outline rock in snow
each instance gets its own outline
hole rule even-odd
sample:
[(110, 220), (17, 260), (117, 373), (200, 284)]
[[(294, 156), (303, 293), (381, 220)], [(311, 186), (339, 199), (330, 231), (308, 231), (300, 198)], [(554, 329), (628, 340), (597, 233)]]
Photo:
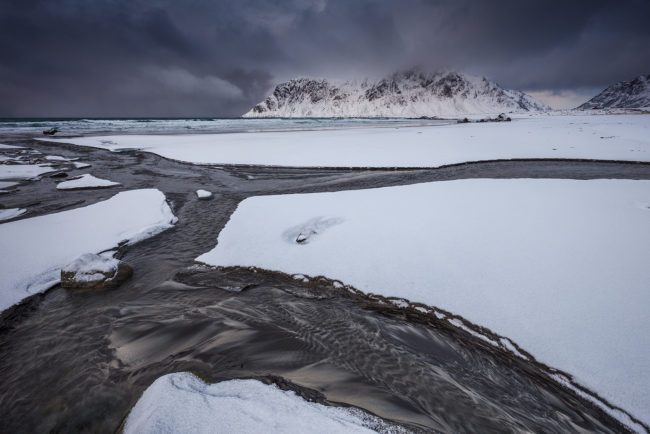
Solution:
[(540, 111), (549, 109), (549, 107), (523, 92), (505, 89), (483, 77), (474, 77), (456, 72), (446, 72), (426, 73), (415, 71), (401, 72), (375, 82), (366, 80), (360, 82), (354, 81), (338, 82), (305, 78), (298, 78), (277, 85), (272, 94), (245, 114), (244, 117), (399, 117), (452, 116), (460, 114)]
[(201, 200), (205, 200), (209, 199), (213, 196), (212, 192), (201, 189), (200, 189), (196, 191), (197, 198)]
[(650, 74), (645, 76), (642, 75), (630, 81), (622, 81), (608, 87), (599, 94), (587, 102), (578, 107), (578, 109), (586, 110), (600, 108), (635, 108), (650, 107)]
[(124, 434), (171, 433), (293, 433), (340, 433), (405, 432), (397, 427), (390, 426), (379, 418), (357, 409), (327, 406), (307, 401), (290, 391), (284, 391), (273, 385), (268, 385), (256, 380), (232, 380), (208, 385), (192, 374), (182, 372), (161, 376), (145, 391), (128, 416), (124, 428)]
[(78, 257), (61, 269), (61, 286), (65, 288), (100, 288), (115, 287), (132, 276), (133, 270), (131, 266), (126, 263), (114, 258), (91, 253), (87, 253)]

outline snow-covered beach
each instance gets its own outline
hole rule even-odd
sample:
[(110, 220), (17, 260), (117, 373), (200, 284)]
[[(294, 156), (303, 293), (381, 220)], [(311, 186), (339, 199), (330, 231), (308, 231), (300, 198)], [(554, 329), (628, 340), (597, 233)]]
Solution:
[(137, 149), (180, 161), (202, 164), (254, 165), (306, 167), (353, 167), (428, 168), (475, 161), (510, 159), (580, 159), (638, 161), (650, 162), (650, 123), (647, 115), (628, 114), (610, 115), (576, 114), (565, 115), (553, 114), (518, 115), (512, 122), (476, 123), (435, 126), (368, 128), (310, 131), (175, 135), (128, 135), (94, 136), (40, 140), (88, 146), (117, 151), (124, 149)]
[(650, 433), (650, 1), (512, 2), (411, 0), (81, 1), (6, 1), (0, 12), (0, 433), (381, 433)]
[[(642, 432), (648, 423), (644, 367), (648, 361), (648, 325), (642, 309), (649, 297), (646, 289), (650, 203), (647, 164), (650, 159), (649, 116), (636, 114), (574, 115), (517, 115), (513, 121), (426, 126), (337, 129), (301, 131), (181, 135), (119, 135), (12, 141), (12, 145), (35, 146), (20, 157), (17, 148), (6, 148), (13, 162), (8, 168), (29, 167), (29, 176), (7, 176), (5, 184), (10, 190), (5, 214), (14, 221), (0, 224), (7, 235), (20, 226), (31, 233), (37, 228), (43, 233), (5, 265), (8, 277), (24, 271), (15, 281), (39, 291), (56, 283), (56, 272), (76, 255), (113, 248), (124, 238), (117, 227), (105, 246), (85, 245), (49, 265), (48, 285), (29, 286), (38, 268), (30, 267), (31, 253), (43, 247), (41, 239), (86, 227), (66, 216), (108, 204), (92, 218), (85, 219), (90, 232), (122, 217), (119, 211), (147, 205), (144, 200), (117, 207), (99, 187), (113, 185), (116, 190), (160, 186), (163, 203), (167, 197), (180, 219), (176, 244), (168, 248), (183, 251), (172, 267), (190, 266), (194, 259), (212, 265), (242, 268), (253, 266), (297, 275), (324, 276), (368, 293), (401, 298), (435, 308), (418, 310), (424, 316), (441, 310), (464, 318), (476, 327), (470, 330), (456, 318), (434, 318), (521, 357), (515, 345), (549, 367), (549, 379), (556, 368), (573, 377), (574, 384), (596, 393), (614, 407), (588, 397), (620, 422)], [(127, 306), (155, 290), (150, 282), (158, 267), (177, 254), (148, 249), (145, 255), (137, 245), (129, 249), (136, 257), (151, 256), (144, 268), (137, 267), (128, 288), (140, 296), (115, 291), (111, 298)], [(132, 343), (119, 335), (111, 340), (126, 370), (161, 361), (145, 351), (169, 339), (154, 336)], [(185, 336), (181, 328), (163, 352), (171, 360), (214, 337), (193, 332)], [(67, 210), (32, 218), (48, 208), (19, 198), (23, 191), (45, 192)], [(170, 295), (191, 290), (192, 284), (165, 284)], [(48, 222), (57, 217), (69, 222), (71, 229), (55, 230)], [(352, 400), (339, 392), (337, 400), (364, 408), (367, 398)], [(23, 289), (9, 292), (16, 295), (5, 308), (36, 291)], [(101, 194), (105, 200), (85, 207), (78, 201)], [(214, 292), (233, 287), (207, 279), (201, 285), (214, 285)], [(242, 288), (256, 287), (253, 271), (244, 271), (248, 277)], [(157, 323), (154, 303), (141, 314)], [(440, 169), (395, 171), (382, 169), (414, 167)], [(503, 339), (477, 333), (484, 326)], [(69, 172), (66, 179), (48, 177), (49, 173)], [(290, 377), (304, 382), (314, 381), (306, 374)], [(75, 243), (61, 240), (61, 254)], [(378, 171), (350, 170), (345, 167), (372, 167)], [(12, 239), (14, 251), (20, 240), (31, 238), (24, 235)], [(90, 162), (92, 175), (79, 169)], [(506, 178), (539, 178), (577, 178), (590, 180)], [(393, 410), (378, 414), (391, 420)], [(79, 236), (84, 243), (95, 236)], [(149, 378), (136, 391), (154, 381)], [(397, 300), (394, 307), (409, 305)], [(179, 399), (177, 411), (185, 411)], [(149, 408), (158, 406), (152, 397)]]

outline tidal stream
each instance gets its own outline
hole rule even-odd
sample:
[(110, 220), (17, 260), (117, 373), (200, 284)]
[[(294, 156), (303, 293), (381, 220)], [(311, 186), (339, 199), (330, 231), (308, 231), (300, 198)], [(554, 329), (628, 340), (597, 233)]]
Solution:
[[(44, 175), (40, 181), (22, 183), (17, 189), (0, 196), (0, 205), (29, 209), (22, 219), (83, 206), (111, 197), (119, 191), (154, 187), (165, 193), (179, 221), (173, 229), (117, 252), (118, 256), (132, 265), (136, 275), (116, 290), (75, 292), (56, 287), (4, 312), (0, 318), (0, 432), (115, 432), (143, 391), (159, 376), (178, 371), (191, 371), (211, 382), (235, 378), (255, 378), (290, 389), (307, 398), (330, 405), (353, 405), (414, 431), (439, 432), (563, 432), (574, 431), (621, 432), (625, 428), (595, 406), (552, 381), (543, 368), (494, 349), (470, 334), (412, 309), (400, 309), (333, 286), (326, 280), (304, 283), (289, 276), (242, 268), (215, 270), (194, 265), (194, 258), (214, 248), (219, 233), (240, 201), (249, 196), (369, 188), (468, 178), (607, 178), (650, 179), (650, 164), (577, 161), (504, 161), (466, 164), (428, 170), (346, 170), (197, 166), (176, 162), (142, 152), (111, 153), (107, 151), (19, 139), (3, 143), (20, 145), (43, 152), (32, 156), (36, 160), (47, 155), (61, 155), (92, 164), (88, 169), (73, 169), (69, 163), (55, 162), (70, 175), (86, 173), (122, 183), (118, 187), (100, 190), (58, 191), (54, 186), (59, 179)], [(214, 199), (199, 202), (194, 193), (199, 187), (214, 192)]]

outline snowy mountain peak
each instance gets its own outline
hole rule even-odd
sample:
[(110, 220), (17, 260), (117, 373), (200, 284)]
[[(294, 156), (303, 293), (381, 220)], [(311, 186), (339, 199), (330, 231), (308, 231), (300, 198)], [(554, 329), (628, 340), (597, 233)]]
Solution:
[(549, 107), (520, 91), (504, 89), (483, 77), (475, 77), (456, 72), (438, 72), (430, 73), (414, 70), (396, 73), (376, 81), (369, 80), (336, 82), (324, 79), (296, 78), (277, 85), (272, 94), (245, 114), (244, 117), (401, 117), (446, 116), (475, 113), (489, 113), (549, 110)]
[(642, 75), (630, 81), (622, 81), (608, 87), (599, 94), (587, 102), (577, 108), (583, 110), (601, 108), (633, 108), (650, 107), (650, 74), (645, 76)]

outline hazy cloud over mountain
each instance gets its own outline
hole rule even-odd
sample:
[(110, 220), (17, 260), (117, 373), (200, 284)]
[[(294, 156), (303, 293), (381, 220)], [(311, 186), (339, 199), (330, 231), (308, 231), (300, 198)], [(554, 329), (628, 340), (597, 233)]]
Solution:
[(563, 95), (591, 95), (612, 83), (650, 72), (650, 4), (647, 0), (609, 1), (535, 1), (499, 0), (490, 2), (463, 0), (289, 0), (285, 1), (237, 0), (158, 0), (0, 0), (0, 116), (238, 116), (264, 97), (276, 81), (302, 75), (338, 78), (376, 76), (416, 65), (426, 69), (450, 68), (487, 76), (504, 86), (551, 96), (561, 102)]

